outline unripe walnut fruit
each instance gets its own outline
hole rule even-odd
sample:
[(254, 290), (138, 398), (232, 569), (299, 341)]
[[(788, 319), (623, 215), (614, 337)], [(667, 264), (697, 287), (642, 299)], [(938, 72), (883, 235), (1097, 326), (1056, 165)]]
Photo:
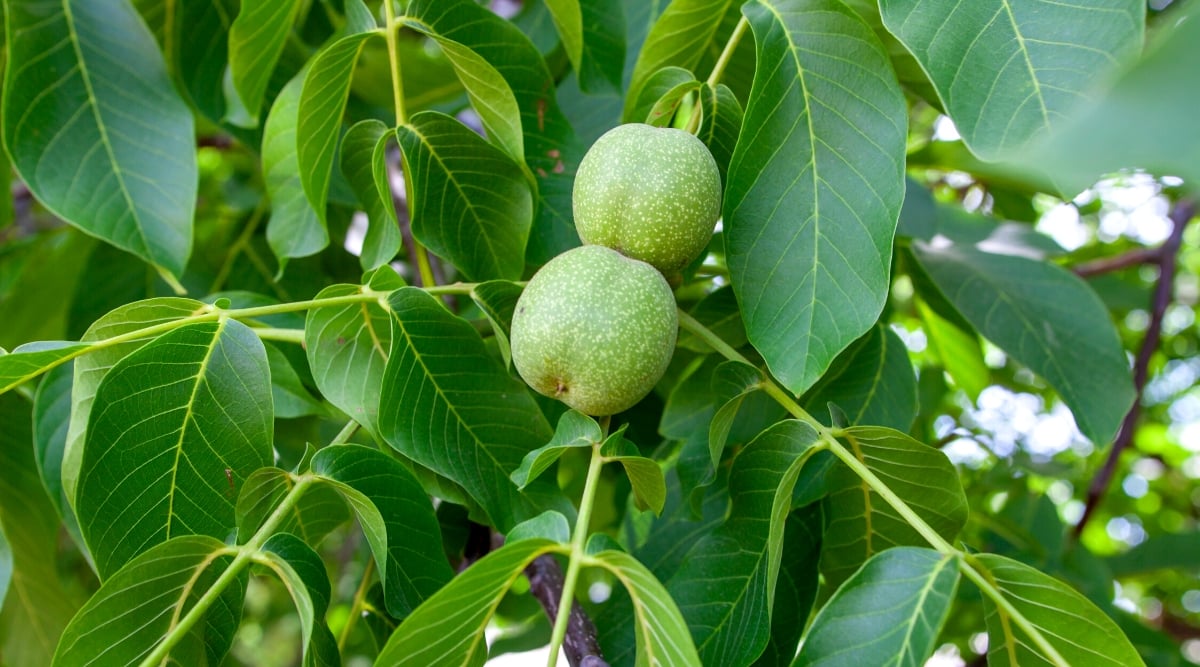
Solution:
[(651, 265), (622, 256), (609, 248), (592, 245), (572, 249), (552, 259), (533, 276), (516, 304), (510, 335), (512, 359), (521, 377), (539, 393), (555, 398), (586, 414), (601, 416), (619, 413), (641, 400), (661, 378), (671, 359), (677, 337), (678, 317), (673, 293), (661, 274)]
[(584, 243), (609, 247), (629, 257), (649, 263), (668, 275), (679, 272), (703, 251), (711, 238), (721, 207), (721, 181), (717, 165), (704, 143), (688, 132), (670, 128), (658, 128), (642, 124), (625, 124), (610, 130), (597, 140), (583, 158), (575, 179), (573, 193), (573, 212), (578, 233)]

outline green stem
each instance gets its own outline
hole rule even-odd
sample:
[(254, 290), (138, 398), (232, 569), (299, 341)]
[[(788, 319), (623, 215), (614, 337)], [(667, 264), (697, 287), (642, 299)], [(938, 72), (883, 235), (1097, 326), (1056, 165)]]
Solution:
[(155, 268), (161, 278), (173, 291), (178, 296), (183, 296), (187, 294), (187, 289), (180, 283), (176, 277), (164, 268), (155, 265)]
[(312, 476), (299, 476), (295, 484), (269, 517), (247, 543), (238, 548), (235, 558), (218, 578), (170, 631), (163, 640), (141, 663), (141, 667), (154, 667), (163, 663), (173, 649), (205, 615), (225, 590), (254, 559), (264, 543), (287, 517), (307, 489), (318, 480)]
[(742, 16), (735, 28), (713, 68), (706, 82), (711, 87), (715, 87), (720, 81), (726, 68), (731, 60), (736, 49), (749, 26), (749, 20), (744, 16)]
[[(943, 555), (959, 557), (967, 563), (963, 573), (979, 587), (981, 591), (1009, 616), (1047, 656), (1063, 667), (1070, 666), (1037, 628), (1014, 607), (980, 570), (985, 569), (972, 558), (946, 541), (906, 503), (838, 440), (835, 432), (816, 420), (796, 402), (792, 395), (768, 376), (763, 380), (762, 389), (796, 418), (807, 423), (815, 429), (826, 446), (876, 493), (886, 501), (915, 530), (935, 549)], [(679, 314), (681, 327), (695, 334), (728, 359), (748, 363), (747, 359), (701, 323), (681, 310)]]
[(413, 249), (416, 257), (419, 273), (422, 283), (422, 287), (429, 289), (433, 289), (437, 287), (437, 283), (432, 271), (432, 268), (426, 248), (413, 237)]
[(393, 0), (384, 0), (385, 17), (386, 21), (385, 32), (391, 72), (391, 80), (397, 126), (408, 123), (408, 118), (403, 94), (401, 65), (398, 53), (397, 38), (397, 32), (398, 26), (393, 5)]
[(359, 427), (359, 423), (351, 418), (330, 443), (330, 446), (346, 444)]
[(265, 214), (267, 206), (265, 197), (256, 208), (240, 234), (231, 246), (222, 265), (208, 290), (210, 294), (217, 292), (224, 284), (232, 270), (233, 265), (237, 257), (249, 243), (255, 233)]
[[(599, 474), (604, 462), (601, 452), (602, 442), (597, 442), (592, 444), (592, 452), (577, 519), (572, 535), (571, 549), (552, 635), (548, 663), (549, 667), (555, 667), (561, 645), (566, 635), (578, 576), (583, 562), (586, 542)], [(608, 417), (604, 417), (601, 424), (604, 433), (607, 433)]]
[(337, 645), (339, 652), (344, 652), (350, 633), (357, 619), (362, 613), (367, 592), (371, 583), (374, 570), (374, 558), (368, 557), (363, 572), (360, 583), (354, 595), (347, 619), (337, 639)]
[(263, 328), (252, 328), (253, 332), (262, 340), (271, 340), (299, 344), (304, 344), (304, 329), (285, 329), (261, 327)]

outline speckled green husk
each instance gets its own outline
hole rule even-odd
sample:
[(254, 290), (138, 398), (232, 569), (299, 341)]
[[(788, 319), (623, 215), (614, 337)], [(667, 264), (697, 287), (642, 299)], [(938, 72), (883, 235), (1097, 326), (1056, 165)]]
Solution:
[(605, 246), (650, 264), (668, 275), (683, 269), (706, 248), (720, 214), (721, 180), (716, 163), (705, 145), (689, 132), (670, 128), (657, 128), (642, 124), (625, 124), (612, 129), (597, 140), (582, 160), (575, 179), (573, 194), (573, 212), (579, 237), (586, 243)]
[(661, 378), (671, 359), (677, 337), (678, 317), (673, 293), (661, 274), (650, 265), (623, 256), (607, 248), (593, 245), (572, 249), (551, 260), (533, 276), (517, 303), (511, 327), (511, 357), (521, 377), (538, 392), (557, 399), (586, 414), (601, 416), (619, 413), (641, 400)]

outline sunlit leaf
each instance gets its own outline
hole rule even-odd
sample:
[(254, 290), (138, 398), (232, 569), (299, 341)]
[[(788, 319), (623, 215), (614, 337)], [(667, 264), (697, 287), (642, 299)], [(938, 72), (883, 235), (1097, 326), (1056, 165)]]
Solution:
[(560, 417), (554, 435), (547, 444), (526, 454), (520, 465), (511, 475), (513, 482), (522, 488), (546, 470), (568, 449), (593, 446), (603, 440), (603, 433), (594, 419), (574, 410), (569, 410)]
[[(868, 468), (940, 535), (951, 542), (955, 539), (967, 519), (967, 501), (957, 472), (945, 454), (892, 429), (866, 426), (843, 429), (840, 434), (850, 453)], [(838, 586), (875, 554), (896, 546), (927, 546), (925, 539), (858, 475), (841, 463), (828, 473), (829, 494), (824, 503), (826, 524), (822, 569), (828, 584)]]
[(1058, 656), (1048, 655), (1014, 620), (1007, 610), (996, 605), (985, 595), (984, 602), (987, 611), (988, 643), (988, 664), (993, 666), (1006, 665), (1013, 667), (1062, 664), (1127, 667), (1145, 664), (1113, 620), (1075, 590), (1050, 576), (1022, 563), (994, 554), (981, 554), (973, 558), (984, 568), (983, 574), (1009, 603), (1047, 640)]
[(234, 89), (240, 99), (239, 106), (245, 109), (248, 114), (246, 124), (251, 127), (256, 126), (269, 78), (282, 52), (288, 34), (303, 4), (295, 0), (242, 0), (240, 10), (230, 29), (228, 41), (229, 57), (229, 68)]
[(931, 656), (954, 599), (959, 576), (959, 560), (955, 557), (942, 555), (932, 550), (914, 547), (900, 547), (876, 554), (844, 583), (816, 617), (805, 638), (803, 648), (793, 664), (798, 667), (811, 665), (855, 667), (868, 664), (901, 667), (922, 667)]
[[(316, 385), (324, 397), (372, 433), (377, 433), (380, 387), (391, 341), (391, 333), (387, 313), (376, 303), (353, 304), (315, 308), (309, 312), (305, 327), (305, 348)], [(363, 288), (352, 285), (333, 285), (321, 291), (316, 297), (323, 298), (359, 294)]]
[(234, 524), (235, 495), (227, 482), (231, 477), (237, 487), (254, 471), (270, 463), (273, 430), (268, 367), (262, 343), (248, 327), (232, 320), (184, 325), (137, 350), (117, 363), (100, 382), (88, 426), (76, 498), (80, 527), (94, 557), (98, 573), (106, 579), (143, 551), (178, 535), (203, 535), (224, 538)]

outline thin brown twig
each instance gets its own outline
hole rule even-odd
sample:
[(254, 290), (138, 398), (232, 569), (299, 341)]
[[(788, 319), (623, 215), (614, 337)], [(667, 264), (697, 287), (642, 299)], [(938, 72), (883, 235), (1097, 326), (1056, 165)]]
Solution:
[(1140, 248), (1118, 255), (1085, 262), (1071, 267), (1072, 271), (1080, 277), (1087, 278), (1112, 272), (1139, 265), (1160, 263), (1163, 253), (1164, 245), (1153, 248)]
[(1184, 229), (1195, 214), (1195, 202), (1191, 200), (1180, 200), (1174, 206), (1170, 215), (1173, 225), (1171, 234), (1158, 250), (1159, 277), (1154, 292), (1150, 322), (1134, 365), (1135, 399), (1120, 428), (1102, 468), (1092, 480), (1088, 490), (1084, 511), (1074, 530), (1075, 537), (1081, 535), (1107, 491), (1122, 453), (1132, 442), (1141, 411), (1141, 399), (1148, 377), (1150, 361), (1160, 342), (1163, 318), (1172, 297), (1178, 252), (1181, 246)]

